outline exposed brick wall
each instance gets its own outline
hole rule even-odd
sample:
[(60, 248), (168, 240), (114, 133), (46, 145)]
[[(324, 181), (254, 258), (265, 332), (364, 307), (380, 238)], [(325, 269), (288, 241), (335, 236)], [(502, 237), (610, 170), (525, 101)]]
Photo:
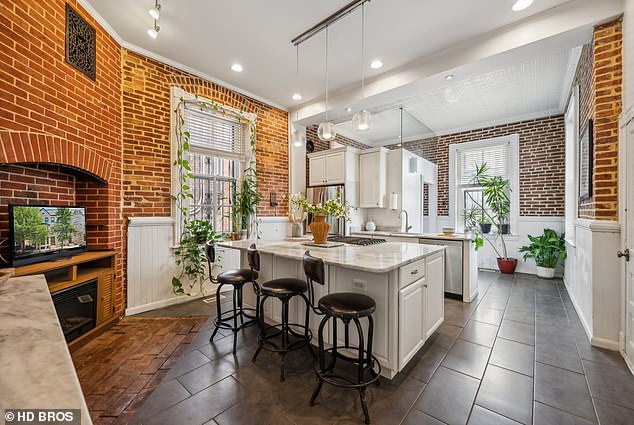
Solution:
[[(320, 140), (318, 136), (318, 125), (314, 125), (306, 128), (306, 141), (312, 141), (314, 145), (314, 153), (332, 148), (331, 142)], [(372, 148), (369, 146), (364, 144), (338, 134), (337, 134), (334, 140), (334, 142), (347, 146), (351, 146), (361, 150)], [(309, 162), (307, 159), (306, 164), (306, 182), (309, 183)]]
[(438, 215), (444, 216), (449, 215), (449, 164), (449, 145), (503, 136), (518, 133), (520, 150), (519, 155), (520, 169), (519, 182), (520, 216), (564, 216), (565, 175), (565, 126), (563, 114), (544, 118), (507, 124), (405, 143), (404, 148), (438, 165)]
[(258, 172), (261, 179), (260, 189), (265, 198), (258, 207), (258, 214), (262, 216), (285, 216), (287, 212), (287, 200), (278, 195), (278, 207), (269, 207), (268, 194), (272, 192), (288, 193), (288, 116), (285, 112), (164, 64), (127, 50), (123, 49), (122, 59), (123, 81), (123, 129), (124, 149), (123, 160), (124, 166), (123, 209), (125, 217), (140, 216), (170, 216), (170, 210), (170, 87), (178, 87), (188, 92), (246, 112), (257, 114), (257, 152), (256, 157)]
[[(107, 186), (92, 179), (75, 182), (75, 202), (88, 207), (87, 221), (89, 246), (94, 249), (111, 249), (121, 253), (123, 232), (121, 216), (121, 92), (120, 47), (112, 37), (97, 24), (95, 20), (80, 7), (76, 0), (69, 0), (69, 4), (96, 29), (97, 65), (95, 82), (65, 62), (65, 0), (31, 2), (5, 0), (0, 3), (0, 131), (22, 149), (32, 149), (41, 138), (55, 138), (97, 153), (109, 163), (111, 168)], [(33, 202), (37, 199), (46, 200), (54, 186), (29, 191), (29, 196), (14, 192), (10, 198), (12, 202)], [(122, 261), (120, 255), (117, 267), (117, 311), (122, 312), (124, 305), (124, 295), (122, 281)], [(55, 163), (73, 165), (72, 151), (56, 151)], [(32, 178), (41, 179), (42, 169), (11, 167), (11, 169), (24, 171), (24, 179)], [(0, 203), (0, 211), (6, 215), (7, 196)], [(56, 188), (62, 178), (50, 176)], [(4, 179), (15, 179), (20, 175), (13, 172)], [(25, 152), (26, 156), (36, 157), (35, 152)], [(3, 162), (8, 162), (5, 154)]]
[(622, 19), (595, 27), (593, 40), (590, 45), (585, 46), (574, 82), (580, 85), (580, 131), (582, 131), (589, 119), (594, 119), (593, 136), (593, 179), (592, 197), (579, 203), (579, 217), (583, 218), (603, 220), (618, 220), (618, 159), (619, 119), (622, 109), (621, 91), (622, 87)]
[(0, 171), (0, 212), (0, 242), (0, 255), (9, 260), (10, 248), (8, 244), (9, 233), (8, 210), (4, 207), (10, 203), (37, 204), (47, 205), (52, 203), (59, 205), (71, 206), (75, 204), (75, 177), (59, 167), (41, 165), (26, 167), (27, 166), (0, 164)]

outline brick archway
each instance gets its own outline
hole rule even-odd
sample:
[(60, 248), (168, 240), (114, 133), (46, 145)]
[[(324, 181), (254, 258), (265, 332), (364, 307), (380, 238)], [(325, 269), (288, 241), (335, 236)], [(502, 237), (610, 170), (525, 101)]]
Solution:
[(52, 135), (13, 131), (0, 131), (0, 164), (4, 163), (8, 164), (31, 163), (55, 164), (78, 169), (100, 181), (106, 183), (110, 180), (112, 171), (112, 163), (94, 151), (64, 138)]

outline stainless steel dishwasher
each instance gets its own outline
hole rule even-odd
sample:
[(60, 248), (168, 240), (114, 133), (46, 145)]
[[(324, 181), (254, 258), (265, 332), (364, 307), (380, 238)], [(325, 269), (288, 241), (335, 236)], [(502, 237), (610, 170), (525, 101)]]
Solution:
[(445, 296), (462, 300), (463, 298), (463, 241), (459, 241), (439, 239), (419, 238), (419, 244), (439, 245), (446, 246), (445, 257)]

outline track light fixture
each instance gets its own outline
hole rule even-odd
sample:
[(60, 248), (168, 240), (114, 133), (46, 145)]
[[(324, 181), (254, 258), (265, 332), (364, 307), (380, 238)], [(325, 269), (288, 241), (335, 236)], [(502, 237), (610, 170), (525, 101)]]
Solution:
[(161, 5), (157, 3), (155, 3), (155, 6), (151, 9), (148, 12), (153, 19), (158, 20), (160, 16)]
[(157, 39), (160, 28), (158, 25), (158, 20), (160, 16), (161, 6), (158, 2), (158, 0), (155, 0), (154, 7), (148, 11), (148, 12), (153, 19), (154, 20), (153, 27), (147, 30), (147, 32), (150, 38)]

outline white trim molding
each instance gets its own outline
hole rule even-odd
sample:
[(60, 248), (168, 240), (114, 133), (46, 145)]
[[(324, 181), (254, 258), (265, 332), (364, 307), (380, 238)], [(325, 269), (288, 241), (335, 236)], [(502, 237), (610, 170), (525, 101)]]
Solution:
[(151, 59), (155, 60), (211, 82), (215, 83), (240, 94), (249, 97), (286, 112), (289, 109), (277, 103), (262, 97), (198, 70), (133, 44), (126, 41), (117, 32), (90, 3), (88, 0), (78, 0), (78, 2), (83, 9), (94, 18), (97, 22), (121, 47)]

